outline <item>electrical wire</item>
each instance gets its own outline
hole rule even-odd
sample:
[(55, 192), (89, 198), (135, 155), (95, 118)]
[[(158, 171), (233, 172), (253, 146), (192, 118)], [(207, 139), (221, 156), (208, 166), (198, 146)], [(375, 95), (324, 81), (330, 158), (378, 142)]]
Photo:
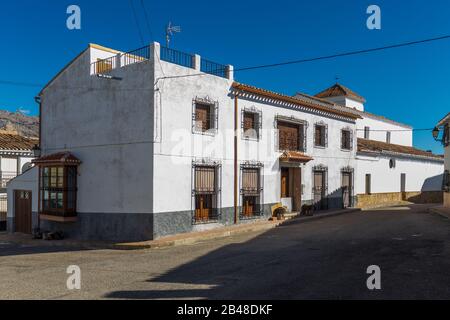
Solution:
[(142, 33), (139, 23), (136, 10), (135, 9), (133, 2), (133, 0), (129, 0), (130, 6), (131, 6), (134, 18), (138, 31), (139, 36), (142, 44), (144, 46), (145, 44)]

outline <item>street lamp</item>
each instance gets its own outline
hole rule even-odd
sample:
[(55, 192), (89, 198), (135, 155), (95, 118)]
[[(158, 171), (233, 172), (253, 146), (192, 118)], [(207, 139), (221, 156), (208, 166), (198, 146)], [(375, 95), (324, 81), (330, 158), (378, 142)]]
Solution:
[(433, 137), (436, 141), (440, 141), (442, 140), (438, 139), (440, 131), (441, 130), (437, 127), (435, 127), (432, 132)]
[(39, 158), (41, 155), (41, 150), (39, 146), (40, 145), (35, 145), (32, 149), (33, 154), (35, 158)]

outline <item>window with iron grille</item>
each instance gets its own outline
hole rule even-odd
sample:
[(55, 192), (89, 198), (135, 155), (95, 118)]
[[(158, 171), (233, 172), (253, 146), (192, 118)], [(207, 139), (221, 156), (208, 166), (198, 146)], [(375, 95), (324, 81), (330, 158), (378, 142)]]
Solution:
[(262, 164), (257, 164), (253, 165), (241, 165), (241, 208), (240, 213), (241, 219), (250, 219), (262, 216), (263, 214), (263, 197)]
[(319, 147), (326, 148), (328, 144), (328, 127), (325, 123), (319, 122), (321, 123), (316, 123), (314, 126), (314, 145), (315, 147)]
[(342, 129), (341, 132), (341, 148), (342, 150), (351, 151), (353, 148), (353, 140), (352, 133), (351, 129)]
[(278, 148), (281, 151), (295, 151), (306, 152), (306, 125), (302, 123), (289, 122), (281, 121), (277, 121), (278, 134), (279, 136), (278, 143), (279, 141)]
[(217, 221), (219, 217), (219, 185), (218, 181), (219, 167), (212, 165), (193, 165), (193, 180), (194, 184), (193, 193), (193, 200), (194, 204), (193, 213), (193, 223), (205, 223)]
[(50, 215), (61, 216), (76, 216), (77, 170), (77, 166), (44, 166), (40, 168), (40, 185), (41, 213)]
[(262, 121), (262, 113), (255, 109), (243, 109), (242, 112), (242, 138), (250, 140), (259, 140), (261, 135)]
[(450, 172), (449, 170), (445, 170), (443, 180), (443, 191), (446, 192), (450, 192)]
[(218, 127), (218, 104), (206, 98), (201, 99), (197, 98), (193, 100), (193, 133), (208, 134), (212, 135), (216, 134)]

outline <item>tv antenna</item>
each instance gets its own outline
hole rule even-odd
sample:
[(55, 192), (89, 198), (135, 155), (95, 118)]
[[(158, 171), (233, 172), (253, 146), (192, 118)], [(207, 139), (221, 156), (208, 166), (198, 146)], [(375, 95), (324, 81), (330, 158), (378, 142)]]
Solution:
[(176, 33), (180, 33), (181, 31), (181, 27), (179, 26), (172, 26), (172, 24), (170, 21), (166, 29), (166, 46), (169, 47), (171, 39), (171, 36), (175, 35), (173, 34)]

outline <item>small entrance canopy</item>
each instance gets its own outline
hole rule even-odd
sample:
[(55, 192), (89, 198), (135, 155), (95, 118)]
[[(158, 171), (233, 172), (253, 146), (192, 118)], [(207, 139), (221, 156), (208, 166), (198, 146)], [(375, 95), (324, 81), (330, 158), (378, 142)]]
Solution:
[(69, 152), (59, 152), (61, 153), (50, 154), (34, 160), (32, 161), (33, 163), (41, 166), (48, 165), (78, 165), (82, 163), (79, 159)]
[(307, 163), (314, 159), (309, 156), (301, 152), (293, 151), (285, 151), (280, 157), (280, 161), (284, 163)]

